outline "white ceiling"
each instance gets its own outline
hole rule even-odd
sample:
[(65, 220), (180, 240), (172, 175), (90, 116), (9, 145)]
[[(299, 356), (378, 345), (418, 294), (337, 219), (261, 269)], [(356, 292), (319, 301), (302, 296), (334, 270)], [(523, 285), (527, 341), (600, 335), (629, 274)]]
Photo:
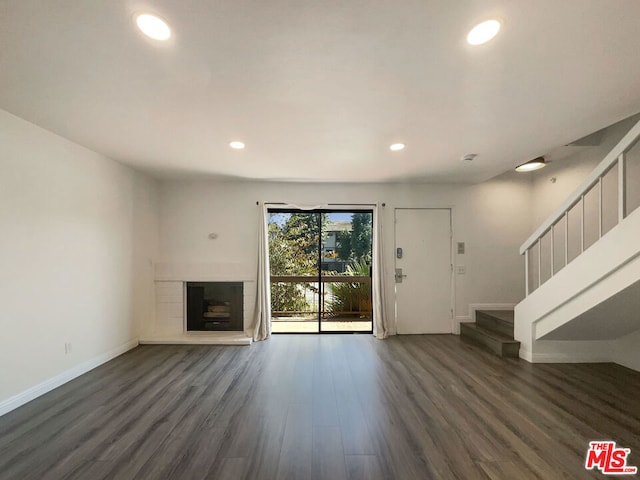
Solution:
[[(478, 182), (640, 111), (640, 3), (636, 0), (419, 0), (261, 1), (236, 0), (0, 0), (0, 108), (117, 160), (165, 178), (201, 176), (206, 177), (355, 182), (388, 181)], [(165, 45), (143, 37), (134, 27), (133, 14), (142, 10), (155, 12), (169, 21), (174, 37)], [(466, 33), (476, 22), (495, 16), (503, 20), (502, 32), (490, 43), (476, 48), (465, 44)], [(238, 139), (247, 143), (245, 151), (231, 151), (227, 142)], [(388, 146), (396, 141), (408, 144), (404, 152), (390, 152)], [(459, 161), (466, 152), (479, 155), (472, 165)]]

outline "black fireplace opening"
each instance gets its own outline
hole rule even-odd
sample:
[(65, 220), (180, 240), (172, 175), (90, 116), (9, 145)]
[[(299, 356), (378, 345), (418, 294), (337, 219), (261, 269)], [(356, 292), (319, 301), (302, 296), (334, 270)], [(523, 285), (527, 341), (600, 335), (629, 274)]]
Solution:
[(187, 331), (243, 331), (243, 282), (187, 282), (186, 290), (187, 302)]

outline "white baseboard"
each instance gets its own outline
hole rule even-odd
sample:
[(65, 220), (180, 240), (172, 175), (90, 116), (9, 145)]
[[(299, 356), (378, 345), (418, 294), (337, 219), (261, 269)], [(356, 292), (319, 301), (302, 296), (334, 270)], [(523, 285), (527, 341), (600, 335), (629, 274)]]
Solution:
[(0, 403), (0, 416), (4, 415), (9, 412), (68, 382), (89, 371), (130, 350), (138, 345), (138, 339), (136, 338), (111, 350), (80, 364), (30, 388), (1, 402)]
[(608, 354), (601, 352), (587, 353), (589, 352), (574, 352), (570, 353), (560, 352), (542, 352), (534, 353), (521, 347), (519, 354), (520, 358), (530, 363), (610, 363), (615, 361)]
[(613, 363), (613, 360), (609, 356), (582, 354), (582, 355), (559, 353), (534, 353), (532, 357), (531, 363)]
[(456, 316), (454, 320), (453, 330), (453, 334), (458, 335), (460, 335), (460, 323), (472, 322), (472, 317), (468, 315), (466, 316)]
[(530, 351), (525, 349), (521, 346), (520, 350), (519, 351), (519, 357), (524, 360), (530, 363), (534, 363), (532, 351), (531, 353)]

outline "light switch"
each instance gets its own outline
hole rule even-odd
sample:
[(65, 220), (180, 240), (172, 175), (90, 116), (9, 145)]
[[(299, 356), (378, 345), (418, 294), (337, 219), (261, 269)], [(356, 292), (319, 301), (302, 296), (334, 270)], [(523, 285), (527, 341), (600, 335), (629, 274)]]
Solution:
[(465, 252), (465, 243), (463, 242), (457, 242), (457, 253), (460, 254), (464, 254)]

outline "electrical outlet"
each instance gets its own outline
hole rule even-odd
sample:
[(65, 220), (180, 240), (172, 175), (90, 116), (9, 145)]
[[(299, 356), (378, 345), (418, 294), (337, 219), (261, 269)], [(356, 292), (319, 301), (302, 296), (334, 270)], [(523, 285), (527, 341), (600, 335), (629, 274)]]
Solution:
[(466, 274), (466, 266), (457, 266), (456, 268), (456, 272), (458, 275), (462, 275)]

